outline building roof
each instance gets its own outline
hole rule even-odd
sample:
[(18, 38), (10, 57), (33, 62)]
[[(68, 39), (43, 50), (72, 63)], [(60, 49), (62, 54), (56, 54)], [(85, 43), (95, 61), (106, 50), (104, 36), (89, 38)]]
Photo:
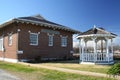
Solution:
[(94, 27), (86, 31), (79, 34), (78, 37), (82, 37), (86, 36), (84, 37), (89, 36), (102, 36), (100, 37), (104, 36), (107, 36), (116, 37), (117, 35), (113, 33), (107, 31), (102, 28), (96, 28), (94, 25)]
[(11, 20), (0, 25), (0, 29), (1, 28), (5, 26), (14, 22), (21, 23), (25, 23), (30, 24), (28, 23), (35, 25), (33, 24), (38, 25), (51, 28), (56, 29), (58, 29), (68, 31), (75, 33), (80, 33), (80, 31), (75, 30), (65, 26), (52, 22), (47, 20), (41, 16), (39, 15), (34, 15), (36, 16), (21, 17), (15, 18)]

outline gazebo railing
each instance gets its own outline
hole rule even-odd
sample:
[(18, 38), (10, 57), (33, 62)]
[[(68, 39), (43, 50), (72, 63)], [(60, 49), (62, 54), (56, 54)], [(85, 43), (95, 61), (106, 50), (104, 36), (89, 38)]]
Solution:
[[(89, 62), (96, 61), (113, 61), (113, 54), (112, 53), (106, 54), (108, 53), (98, 53), (94, 55), (94, 53), (84, 53), (83, 56), (83, 61), (91, 61)], [(109, 58), (108, 59), (108, 57), (109, 57)]]
[(94, 61), (94, 54), (92, 53), (84, 53), (83, 56), (83, 61)]
[(107, 54), (105, 53), (97, 53), (97, 61), (108, 61)]
[(113, 61), (113, 53), (109, 53), (109, 61)]

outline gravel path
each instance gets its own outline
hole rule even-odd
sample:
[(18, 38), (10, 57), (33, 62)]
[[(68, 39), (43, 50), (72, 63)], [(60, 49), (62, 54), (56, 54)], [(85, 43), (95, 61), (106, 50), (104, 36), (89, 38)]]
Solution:
[(21, 79), (8, 73), (3, 70), (0, 69), (0, 80), (21, 80)]

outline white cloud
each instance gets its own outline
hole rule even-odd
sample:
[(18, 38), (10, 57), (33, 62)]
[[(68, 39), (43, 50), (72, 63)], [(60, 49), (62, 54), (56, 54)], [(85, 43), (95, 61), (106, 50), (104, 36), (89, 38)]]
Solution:
[(117, 37), (114, 39), (113, 38), (113, 43), (116, 44), (120, 45), (120, 37), (119, 36)]
[(73, 47), (79, 47), (79, 40), (75, 37), (77, 37), (77, 35), (73, 35)]
[(79, 42), (77, 41), (73, 41), (73, 47), (78, 47), (79, 46)]

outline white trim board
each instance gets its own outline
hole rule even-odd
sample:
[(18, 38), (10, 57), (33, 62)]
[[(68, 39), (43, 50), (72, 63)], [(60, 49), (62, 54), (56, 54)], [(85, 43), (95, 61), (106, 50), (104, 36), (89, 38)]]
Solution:
[(81, 62), (78, 64), (84, 64), (91, 65), (95, 65), (95, 63), (93, 62)]
[(114, 62), (110, 62), (106, 63), (108, 62), (104, 63), (100, 63), (90, 62), (82, 62), (78, 63), (81, 64), (94, 65), (105, 65), (114, 64)]
[(0, 57), (0, 60), (3, 61), (9, 62), (16, 63), (19, 61), (16, 59), (4, 58)]

